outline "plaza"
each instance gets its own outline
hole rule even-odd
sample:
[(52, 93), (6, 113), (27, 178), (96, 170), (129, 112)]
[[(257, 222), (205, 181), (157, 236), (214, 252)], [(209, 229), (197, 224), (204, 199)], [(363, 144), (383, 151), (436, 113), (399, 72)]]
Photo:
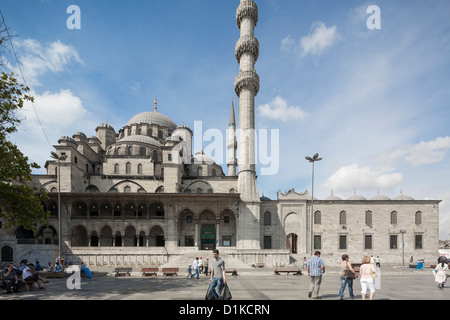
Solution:
[[(157, 277), (142, 277), (141, 272), (133, 272), (130, 277), (114, 277), (113, 272), (109, 272), (106, 276), (93, 277), (92, 280), (82, 279), (80, 290), (69, 290), (66, 284), (67, 279), (52, 279), (45, 286), (45, 290), (34, 289), (14, 294), (4, 294), (0, 295), (1, 300), (103, 300), (115, 301), (120, 300), (173, 301), (178, 305), (183, 301), (190, 301), (197, 304), (203, 301), (209, 284), (209, 277), (201, 275), (199, 280), (186, 278), (186, 273), (181, 270), (177, 277), (163, 277), (160, 272)], [(254, 268), (238, 270), (238, 276), (227, 276), (227, 281), (233, 297), (232, 301), (246, 301), (256, 303), (263, 301), (295, 301), (308, 300), (309, 279), (305, 269), (302, 275), (274, 275), (272, 268), (255, 269)], [(376, 291), (374, 300), (450, 300), (450, 288), (438, 289), (429, 267), (419, 272), (409, 267), (405, 270), (400, 266), (386, 266), (381, 268), (381, 288)], [(320, 290), (320, 296), (322, 301), (337, 301), (340, 285), (338, 268), (327, 267)], [(356, 301), (361, 301), (361, 288), (359, 279), (355, 279), (353, 286)], [(344, 300), (350, 300), (347, 287), (344, 296)]]

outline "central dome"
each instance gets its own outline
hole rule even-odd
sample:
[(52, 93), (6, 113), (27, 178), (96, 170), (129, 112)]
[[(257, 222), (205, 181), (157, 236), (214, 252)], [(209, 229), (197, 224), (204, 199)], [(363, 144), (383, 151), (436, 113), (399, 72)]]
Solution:
[(129, 120), (127, 124), (129, 126), (135, 124), (154, 124), (163, 127), (167, 127), (171, 129), (172, 130), (176, 130), (177, 126), (171, 119), (164, 115), (155, 111), (151, 112), (144, 112), (136, 115)]

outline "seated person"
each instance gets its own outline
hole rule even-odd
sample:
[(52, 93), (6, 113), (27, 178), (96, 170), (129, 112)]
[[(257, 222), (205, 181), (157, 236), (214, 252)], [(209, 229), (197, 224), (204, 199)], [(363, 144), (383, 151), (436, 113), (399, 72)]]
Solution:
[(16, 271), (18, 276), (22, 275), (23, 269), (27, 266), (28, 262), (26, 259), (24, 259), (20, 261), (19, 266)]
[(54, 269), (54, 268), (51, 263), (50, 261), (48, 264), (48, 271), (53, 271)]
[(63, 270), (63, 265), (58, 261), (55, 265), (54, 269), (51, 271), (56, 272), (62, 272)]
[(86, 266), (85, 262), (82, 262), (80, 266), (81, 274), (80, 272), (81, 276), (84, 271), (90, 280), (92, 277), (92, 275), (89, 268)]
[(45, 280), (40, 277), (38, 273), (33, 269), (35, 268), (34, 264), (30, 264), (23, 269), (22, 277), (25, 283), (26, 282), (37, 282), (39, 287), (39, 289), (44, 289), (44, 286), (43, 288), (42, 283), (46, 283), (50, 281), (46, 280)]
[(18, 277), (16, 269), (15, 269), (13, 264), (12, 263), (7, 266), (6, 270), (2, 272), (1, 277), (2, 275), (2, 283), (6, 285), (6, 289), (8, 294), (15, 292), (19, 292), (22, 284), (22, 282)]
[(37, 271), (43, 271), (43, 269), (40, 264), (39, 261), (36, 260), (35, 269)]

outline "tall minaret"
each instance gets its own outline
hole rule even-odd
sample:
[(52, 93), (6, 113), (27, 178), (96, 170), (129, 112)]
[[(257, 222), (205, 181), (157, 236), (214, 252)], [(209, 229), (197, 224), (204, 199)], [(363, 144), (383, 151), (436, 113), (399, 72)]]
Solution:
[(240, 31), (240, 38), (236, 45), (236, 59), (240, 66), (240, 72), (235, 81), (235, 91), (239, 99), (239, 158), (238, 191), (241, 195), (242, 201), (259, 202), (259, 195), (256, 184), (255, 153), (255, 97), (258, 93), (260, 87), (258, 74), (256, 72), (254, 67), (259, 55), (259, 42), (254, 36), (254, 29), (258, 21), (258, 8), (253, 0), (241, 0), (236, 15), (237, 24)]
[(228, 136), (227, 149), (228, 153), (227, 156), (228, 176), (232, 176), (235, 177), (236, 175), (237, 162), (236, 155), (237, 144), (236, 139), (236, 126), (234, 106), (234, 100), (232, 99), (230, 118), (228, 132)]

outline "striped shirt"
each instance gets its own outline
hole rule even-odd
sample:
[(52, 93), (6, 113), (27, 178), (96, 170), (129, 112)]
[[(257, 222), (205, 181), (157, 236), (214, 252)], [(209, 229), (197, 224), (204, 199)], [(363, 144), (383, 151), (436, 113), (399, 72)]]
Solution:
[(320, 257), (316, 256), (314, 256), (308, 261), (307, 265), (309, 269), (310, 276), (321, 276), (323, 272), (321, 266), (324, 266), (324, 262), (323, 261)]

